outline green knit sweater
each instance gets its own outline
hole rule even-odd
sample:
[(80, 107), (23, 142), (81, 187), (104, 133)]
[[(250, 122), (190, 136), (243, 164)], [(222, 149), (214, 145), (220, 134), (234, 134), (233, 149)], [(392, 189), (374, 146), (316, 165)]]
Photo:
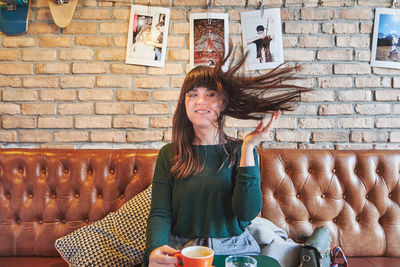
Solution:
[[(197, 175), (188, 177), (184, 179), (177, 179), (170, 172), (171, 160), (174, 154), (172, 144), (168, 144), (160, 150), (156, 164), (153, 181), (151, 209), (147, 224), (146, 240), (145, 267), (148, 263), (148, 256), (152, 250), (168, 243), (169, 233), (185, 238), (206, 238), (210, 237), (221, 238), (240, 235), (261, 210), (262, 204), (262, 195), (260, 185), (260, 173), (258, 165), (257, 153), (254, 151), (256, 166), (250, 167), (239, 167), (235, 165), (228, 168), (229, 160), (220, 145), (213, 145), (195, 146), (204, 165), (203, 170)], [(227, 145), (237, 146), (236, 152), (237, 162), (240, 162), (240, 154), (241, 142), (233, 142)], [(223, 159), (225, 164), (220, 168)]]

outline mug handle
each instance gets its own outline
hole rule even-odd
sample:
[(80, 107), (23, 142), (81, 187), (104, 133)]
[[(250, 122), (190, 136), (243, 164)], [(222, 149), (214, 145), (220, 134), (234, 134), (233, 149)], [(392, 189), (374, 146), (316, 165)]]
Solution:
[[(179, 252), (175, 254), (172, 256), (177, 257), (180, 261), (180, 263), (175, 265), (177, 267), (184, 267), (183, 263), (182, 256), (181, 252)], [(182, 263), (182, 265), (179, 264)]]

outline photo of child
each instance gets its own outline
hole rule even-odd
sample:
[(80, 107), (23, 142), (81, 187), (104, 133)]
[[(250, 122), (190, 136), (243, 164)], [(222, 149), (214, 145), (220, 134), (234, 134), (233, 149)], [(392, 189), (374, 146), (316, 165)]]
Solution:
[(283, 54), (282, 34), (281, 27), (280, 13), (279, 9), (265, 9), (262, 17), (261, 14), (261, 10), (246, 12), (241, 12), (242, 31), (242, 35), (244, 52), (249, 54), (246, 60), (246, 69), (249, 70), (266, 69), (275, 67), (282, 63), (284, 59)]

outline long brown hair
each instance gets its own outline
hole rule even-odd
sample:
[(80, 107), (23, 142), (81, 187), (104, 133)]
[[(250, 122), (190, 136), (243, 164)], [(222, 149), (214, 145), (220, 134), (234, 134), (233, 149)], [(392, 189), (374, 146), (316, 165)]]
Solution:
[(282, 68), (278, 67), (265, 74), (257, 76), (250, 76), (238, 75), (237, 73), (244, 64), (246, 57), (241, 58), (237, 64), (230, 64), (227, 71), (223, 71), (222, 66), (226, 63), (232, 52), (232, 47), (227, 56), (219, 61), (215, 68), (204, 66), (198, 66), (194, 68), (187, 74), (183, 83), (175, 113), (174, 112), (172, 131), (172, 142), (174, 146), (175, 155), (172, 161), (171, 172), (178, 178), (185, 178), (191, 175), (196, 175), (202, 170), (203, 164), (200, 160), (197, 151), (193, 145), (195, 137), (193, 126), (186, 113), (185, 101), (186, 93), (191, 90), (198, 87), (204, 87), (211, 90), (215, 90), (222, 99), (224, 108), (218, 118), (216, 128), (217, 126), (219, 142), (229, 160), (230, 167), (236, 160), (234, 156), (235, 152), (233, 146), (228, 145), (233, 139), (225, 134), (223, 128), (224, 117), (229, 116), (240, 119), (258, 119), (262, 118), (264, 114), (272, 112), (276, 110), (292, 110), (295, 103), (299, 101), (301, 93), (311, 90), (293, 84), (283, 82), (298, 79), (293, 76), (295, 68), (291, 67)]

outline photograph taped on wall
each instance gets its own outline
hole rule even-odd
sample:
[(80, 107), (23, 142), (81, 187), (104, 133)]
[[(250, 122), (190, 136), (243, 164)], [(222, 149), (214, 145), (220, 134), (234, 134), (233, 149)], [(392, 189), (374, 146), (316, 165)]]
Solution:
[[(229, 30), (228, 13), (192, 13), (190, 16), (190, 67), (192, 68), (199, 65), (215, 66), (219, 59), (227, 55), (229, 50)], [(226, 69), (229, 63), (227, 61), (223, 68)]]
[(248, 54), (245, 64), (247, 70), (267, 69), (276, 67), (284, 62), (282, 35), (282, 30), (280, 12), (280, 8), (269, 9), (259, 10), (240, 13), (241, 17), (242, 33), (242, 37), (244, 53), (248, 53)]
[(133, 64), (158, 67), (164, 67), (165, 62), (168, 32), (169, 25), (170, 9), (157, 7), (135, 5), (131, 5), (130, 19), (129, 24), (126, 58), (125, 62), (128, 64)]
[(399, 40), (400, 42), (400, 11), (393, 8), (377, 8), (376, 11), (375, 16), (371, 57), (371, 66), (380, 67), (393, 68), (400, 69)]

